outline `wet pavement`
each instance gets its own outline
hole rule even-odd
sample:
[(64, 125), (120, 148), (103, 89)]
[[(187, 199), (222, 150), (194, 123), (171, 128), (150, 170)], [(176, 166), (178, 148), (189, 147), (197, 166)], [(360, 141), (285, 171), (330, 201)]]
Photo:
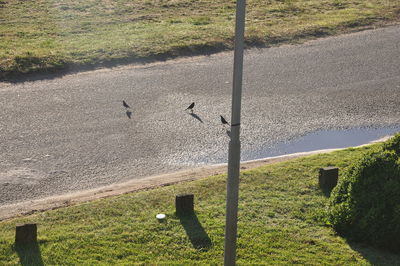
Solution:
[(295, 138), (282, 142), (276, 143), (266, 147), (261, 147), (261, 148), (242, 155), (242, 160), (251, 160), (268, 157), (277, 156), (301, 152), (305, 152), (317, 150), (343, 148), (359, 146), (385, 137), (393, 135), (398, 132), (400, 132), (400, 126), (394, 126), (392, 127), (388, 127), (380, 128), (370, 127), (335, 130), (321, 130), (309, 133), (303, 136), (293, 137)]

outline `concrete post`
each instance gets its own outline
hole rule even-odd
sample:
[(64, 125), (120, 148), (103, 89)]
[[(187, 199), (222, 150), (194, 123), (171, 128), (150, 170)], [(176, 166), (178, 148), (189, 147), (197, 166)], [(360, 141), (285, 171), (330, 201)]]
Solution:
[(337, 185), (338, 179), (338, 173), (339, 169), (336, 167), (323, 167), (325, 168), (320, 168), (319, 173), (319, 187), (325, 191), (329, 192)]
[(180, 194), (182, 195), (177, 195), (175, 201), (176, 210), (176, 214), (179, 216), (190, 215), (194, 214), (194, 195), (192, 194)]
[(36, 243), (37, 241), (37, 225), (35, 224), (25, 224), (21, 225), (17, 225), (16, 228), (15, 243), (18, 244), (23, 244)]

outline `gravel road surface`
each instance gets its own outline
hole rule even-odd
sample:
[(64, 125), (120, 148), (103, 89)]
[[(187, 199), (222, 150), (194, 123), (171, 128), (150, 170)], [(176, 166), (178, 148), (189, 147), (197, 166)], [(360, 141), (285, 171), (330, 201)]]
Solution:
[[(165, 173), (201, 165), (226, 162), (228, 141), (227, 129), (220, 122), (220, 114), (230, 120), (232, 68), (232, 52), (227, 52), (209, 56), (195, 57), (145, 65), (127, 66), (117, 68), (80, 73), (40, 81), (9, 84), (0, 82), (0, 206), (63, 193), (88, 189), (152, 175)], [(289, 140), (316, 130), (368, 127), (400, 126), (400, 25), (312, 41), (302, 45), (288, 45), (272, 48), (247, 50), (245, 54), (241, 141), (243, 159), (255, 159), (275, 143)], [(193, 114), (185, 110), (192, 101), (196, 103)], [(124, 99), (131, 107), (129, 117), (126, 108), (121, 105)]]

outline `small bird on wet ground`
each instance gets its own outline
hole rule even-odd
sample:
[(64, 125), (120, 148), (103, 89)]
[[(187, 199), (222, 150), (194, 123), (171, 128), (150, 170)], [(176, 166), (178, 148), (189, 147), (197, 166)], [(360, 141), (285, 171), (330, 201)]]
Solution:
[(222, 124), (224, 124), (225, 126), (225, 124), (229, 125), (229, 124), (226, 120), (221, 114), (220, 116)]
[(130, 106), (123, 100), (122, 102), (124, 107), (126, 108), (130, 108)]
[(189, 107), (185, 109), (187, 110), (191, 110), (189, 111), (193, 112), (193, 109), (195, 105), (195, 102), (192, 102), (189, 106)]

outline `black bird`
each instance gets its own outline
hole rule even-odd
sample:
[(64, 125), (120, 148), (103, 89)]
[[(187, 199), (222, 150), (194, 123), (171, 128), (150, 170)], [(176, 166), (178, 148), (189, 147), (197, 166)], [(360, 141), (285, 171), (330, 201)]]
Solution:
[(189, 110), (193, 112), (193, 109), (195, 105), (195, 102), (194, 102), (190, 104), (188, 108), (185, 109), (188, 110)]
[(229, 125), (229, 124), (226, 120), (221, 114), (220, 116), (222, 124), (224, 124), (225, 126), (225, 124)]
[(130, 108), (130, 106), (123, 100), (122, 102), (124, 107), (126, 108)]

